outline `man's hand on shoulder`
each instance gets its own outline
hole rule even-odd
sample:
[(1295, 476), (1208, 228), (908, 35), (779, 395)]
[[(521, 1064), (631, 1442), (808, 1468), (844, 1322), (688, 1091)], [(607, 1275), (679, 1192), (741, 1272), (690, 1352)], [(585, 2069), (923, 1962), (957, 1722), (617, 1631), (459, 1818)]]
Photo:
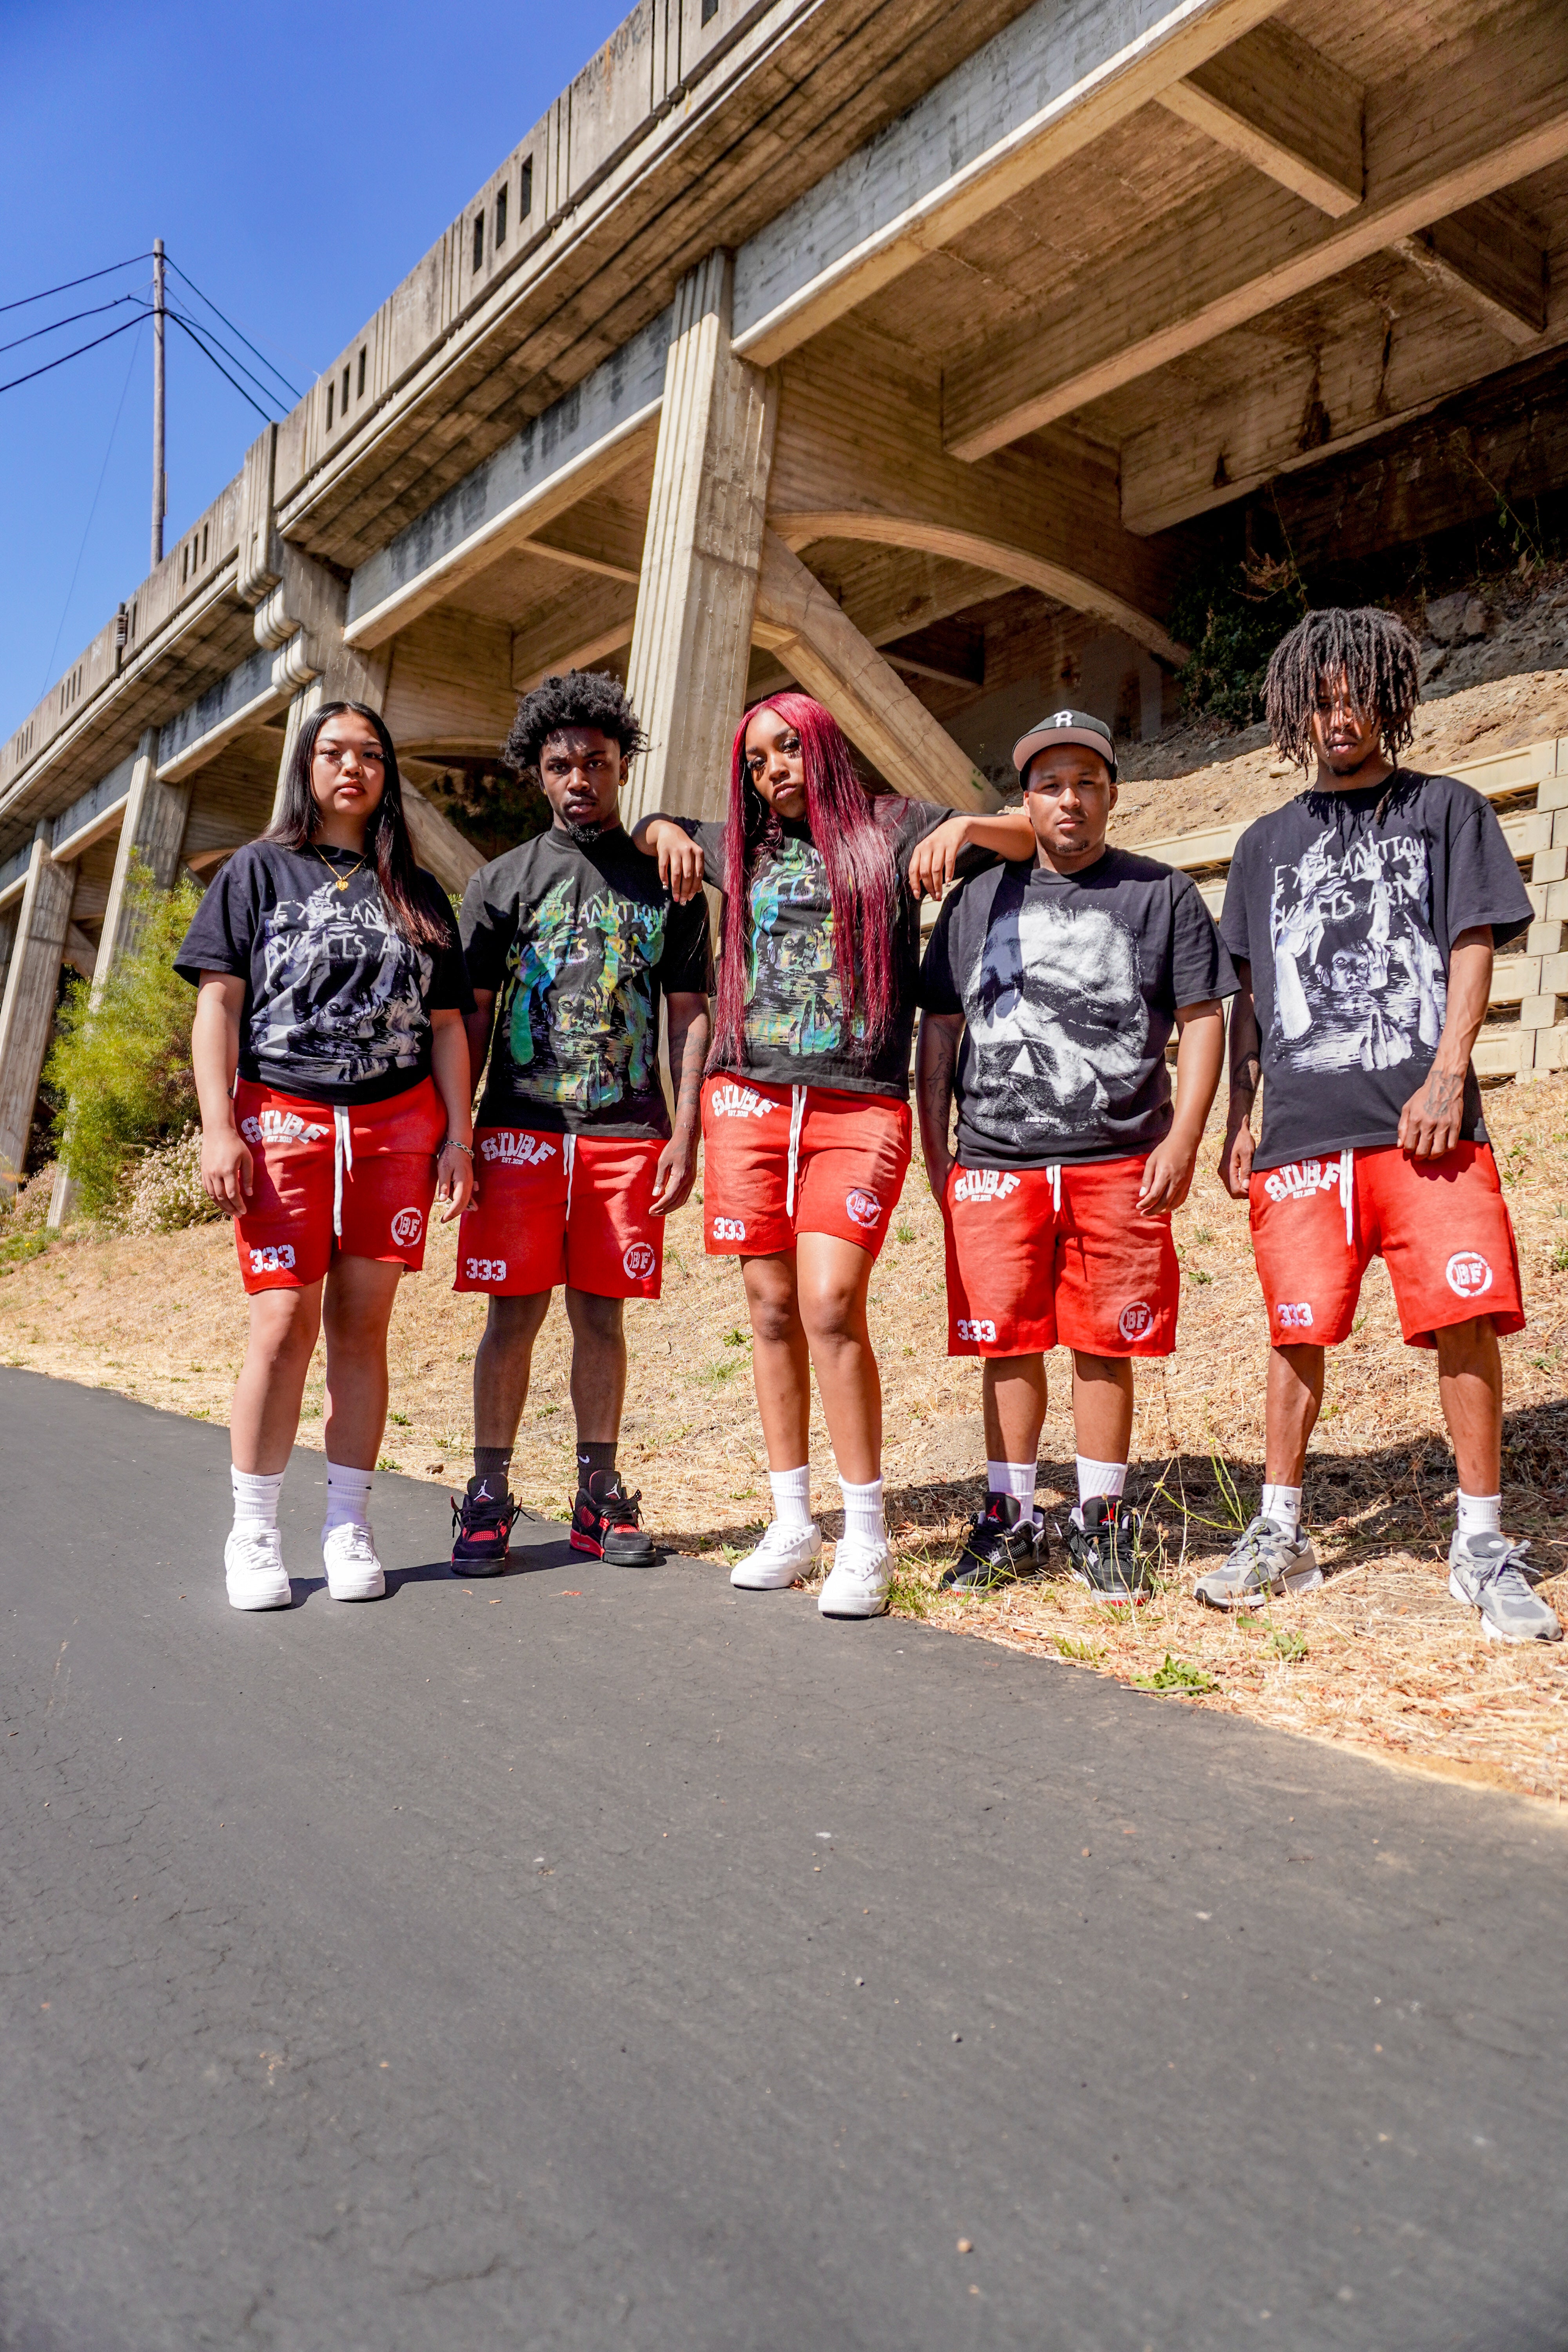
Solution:
[(939, 901), (953, 877), (956, 862), (968, 839), (966, 819), (960, 814), (938, 824), (915, 845), (907, 868), (910, 887), (916, 898), (928, 897)]
[(677, 904), (685, 905), (694, 898), (702, 887), (705, 866), (704, 854), (700, 845), (671, 819), (654, 814), (641, 821), (632, 831), (631, 838), (637, 849), (656, 860), (660, 882), (668, 889)]

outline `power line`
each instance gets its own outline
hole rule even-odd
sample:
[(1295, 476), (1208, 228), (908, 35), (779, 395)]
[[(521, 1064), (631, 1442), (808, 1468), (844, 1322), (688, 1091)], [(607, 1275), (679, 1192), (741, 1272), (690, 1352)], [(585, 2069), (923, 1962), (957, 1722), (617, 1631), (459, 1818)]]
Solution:
[(215, 367), (265, 422), (272, 423), (276, 421), (221, 364), (199, 334), (181, 314), (172, 310), (166, 310), (165, 315), (181, 328)]
[(103, 335), (21, 376), (0, 384), (0, 394), (4, 394), (41, 375), (140, 325), (147, 313), (143, 312), (138, 317), (109, 331)]
[(190, 331), (204, 334), (222, 355), (248, 380), (264, 397), (277, 405), (281, 405), (272, 389), (244, 364), (205, 322), (197, 322), (172, 305), (165, 304), (166, 315), (182, 324)]
[(47, 326), (0, 345), (0, 352), (5, 352), (58, 331), (68, 324), (76, 323), (84, 319), (102, 314), (129, 302), (145, 303), (146, 296), (128, 294), (114, 299), (109, 303), (91, 307), (75, 314), (68, 314)]
[(191, 289), (246, 346), (285, 387), (296, 401), (304, 396), (298, 387), (294, 385), (205, 294), (180, 267), (171, 259), (168, 264), (184, 281)]
[(103, 487), (135, 364), (138, 347), (133, 346), (102, 464), (56, 635), (46, 666), (44, 680), (39, 689), (40, 699), (53, 675), (54, 664)]
[(143, 252), (120, 263), (30, 296), (0, 305), (0, 314), (50, 298), (55, 295), (130, 267), (149, 257)]

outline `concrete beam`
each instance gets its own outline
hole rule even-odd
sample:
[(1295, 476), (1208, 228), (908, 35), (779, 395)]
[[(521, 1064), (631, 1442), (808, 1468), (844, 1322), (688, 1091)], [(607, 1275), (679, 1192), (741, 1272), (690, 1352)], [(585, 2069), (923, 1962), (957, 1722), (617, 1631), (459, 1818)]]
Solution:
[(1362, 88), (1287, 26), (1268, 22), (1159, 94), (1160, 104), (1331, 217), (1343, 217), (1361, 203), (1363, 191), (1363, 127), (1364, 93)]
[(345, 626), (346, 642), (363, 647), (377, 646), (512, 547), (518, 547), (654, 446), (674, 311), (668, 311), (530, 424), (356, 570), (350, 587)]
[(1400, 79), (1369, 89), (1366, 104), (1364, 203), (1335, 223), (1284, 188), (1264, 184), (1218, 207), (1206, 196), (1176, 210), (1107, 269), (1098, 262), (1019, 331), (952, 364), (943, 387), (946, 447), (970, 463), (1092, 403), (1441, 220), (1568, 156), (1568, 19), (1556, 0), (1539, 0), (1527, 16), (1495, 18), (1467, 45), (1461, 63), (1442, 48)]
[(847, 735), (898, 791), (970, 812), (985, 805), (985, 780), (880, 654), (859, 634), (829, 593), (780, 538), (769, 530), (764, 539), (756, 607), (756, 640), (776, 655), (804, 688), (831, 710)]
[(787, 362), (768, 516), (771, 527), (795, 550), (819, 539), (859, 540), (930, 551), (1035, 589), (1072, 610), (1100, 616), (1172, 664), (1184, 658), (1163, 619), (1174, 580), (1170, 558), (1122, 529), (1112, 457), (1064, 448), (1058, 460), (1010, 451), (983, 466), (966, 467), (942, 452), (939, 400), (934, 387), (878, 369), (843, 331)]
[(777, 411), (777, 382), (732, 355), (730, 333), (732, 258), (721, 249), (682, 280), (675, 306), (628, 677), (628, 695), (649, 740), (625, 794), (626, 824), (660, 806), (709, 816), (721, 814), (727, 794), (730, 740), (743, 707)]
[(290, 688), (278, 680), (279, 656), (265, 646), (257, 652), (167, 723), (162, 731), (162, 780), (171, 783), (195, 774), (237, 736), (264, 724), (288, 704)]
[(50, 1034), (77, 870), (52, 859), (41, 826), (32, 845), (0, 1013), (0, 1192), (13, 1193), (19, 1180), (31, 1129), (38, 1083)]
[(1504, 196), (1493, 195), (1397, 244), (1399, 253), (1441, 291), (1477, 311), (1495, 332), (1515, 347), (1534, 347), (1547, 328), (1548, 257), (1543, 232)]
[(479, 850), (405, 777), (402, 787), (405, 817), (417, 862), (434, 875), (444, 889), (459, 894), (485, 861)]
[(735, 347), (759, 364), (772, 365), (1110, 130), (1273, 13), (1276, 0), (1036, 0), (1036, 4), (955, 68), (877, 137), (790, 205), (736, 253)]
[(511, 687), (516, 697), (525, 693), (549, 674), (593, 667), (631, 644), (635, 622), (637, 593), (629, 585), (581, 574), (513, 634), (511, 644)]
[[(1123, 442), (1121, 452), (1121, 520), (1135, 533), (1154, 533), (1247, 495), (1278, 477), (1298, 473), (1377, 438), (1516, 361), (1517, 353), (1474, 309), (1418, 302), (1385, 312), (1370, 304), (1352, 329), (1307, 350), (1283, 349), (1272, 362), (1259, 355), (1244, 379), (1233, 380), (1208, 398), (1187, 397)], [(1568, 341), (1568, 289), (1553, 298), (1544, 349)]]

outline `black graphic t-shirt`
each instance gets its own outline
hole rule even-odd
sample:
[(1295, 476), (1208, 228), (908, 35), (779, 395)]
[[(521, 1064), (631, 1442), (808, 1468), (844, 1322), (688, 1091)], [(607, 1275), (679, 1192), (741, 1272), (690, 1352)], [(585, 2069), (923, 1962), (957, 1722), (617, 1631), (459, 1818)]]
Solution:
[(656, 862), (637, 852), (618, 826), (585, 844), (556, 826), (491, 862), (470, 880), (461, 908), (460, 929), (473, 986), (497, 994), (496, 1015), (479, 1125), (666, 1139), (672, 1131), (658, 1067), (660, 993), (709, 993), (712, 974), (705, 900), (678, 908), (658, 878)]
[(1093, 865), (1069, 877), (1025, 862), (1002, 864), (969, 881), (942, 907), (921, 971), (920, 1003), (931, 1013), (965, 1017), (956, 1074), (959, 1162), (973, 1168), (1026, 1168), (1136, 1156), (1149, 1151), (1169, 1132), (1173, 1113), (1165, 1051), (1178, 1009), (1230, 996), (1238, 982), (1207, 908), (1190, 877), (1151, 859), (1112, 846)]
[(327, 846), (297, 851), (261, 839), (238, 849), (207, 889), (174, 961), (179, 975), (197, 986), (204, 970), (246, 978), (237, 1066), (242, 1076), (308, 1100), (343, 1105), (381, 1100), (412, 1088), (431, 1072), (431, 1012), (471, 1010), (472, 1001), (447, 900), (434, 877), (420, 868), (416, 878), (423, 899), (446, 926), (446, 946), (412, 946), (395, 928), (374, 874), (353, 853)]
[[(1259, 1029), (1264, 1082), (1261, 1138), (1254, 1166), (1269, 1170), (1311, 1153), (1394, 1145), (1401, 1112), (1430, 1068), (1444, 1023), (1451, 942), (1465, 929), (1488, 923), (1500, 947), (1529, 925), (1532, 912), (1518, 867), (1488, 801), (1456, 779), (1400, 771), (1384, 784), (1344, 793), (1305, 793), (1247, 829), (1233, 858), (1221, 921), (1222, 938), (1234, 959), (1249, 961)], [(1462, 1139), (1486, 1139), (1474, 1070), (1466, 1082)]]
[[(861, 1021), (847, 1024), (835, 959), (835, 925), (826, 868), (805, 823), (784, 823), (777, 848), (760, 851), (751, 881), (744, 1047), (744, 1070), (768, 1085), (802, 1085), (907, 1098), (919, 957), (919, 906), (907, 883), (909, 862), (921, 839), (955, 813), (950, 808), (905, 800), (882, 802), (900, 881), (895, 951), (896, 1016), (879, 1050), (867, 1052)], [(675, 819), (704, 849), (706, 879), (722, 892), (728, 889), (728, 823)], [(965, 864), (985, 855), (970, 852)]]

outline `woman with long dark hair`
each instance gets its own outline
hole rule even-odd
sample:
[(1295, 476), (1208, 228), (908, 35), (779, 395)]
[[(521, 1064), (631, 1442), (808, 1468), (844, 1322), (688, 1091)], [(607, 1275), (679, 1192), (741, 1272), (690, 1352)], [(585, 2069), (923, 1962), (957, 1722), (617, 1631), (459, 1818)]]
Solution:
[(368, 1497), (387, 1410), (387, 1328), (399, 1278), (422, 1265), (428, 1213), (437, 1192), (451, 1221), (472, 1192), (471, 1092), (463, 1014), (473, 1007), (451, 910), (437, 883), (414, 862), (394, 741), (379, 715), (360, 703), (327, 702), (302, 725), (289, 761), (279, 813), (266, 835), (236, 853), (206, 892), (175, 966), (199, 991), (192, 1052), (202, 1119), (202, 1178), (210, 1198), (232, 1215), (251, 1326), (231, 1415), (235, 1518), (224, 1554), (228, 1600), (240, 1610), (288, 1606), (292, 1598), (277, 1526), (279, 1497), (318, 1331), (325, 1326), (327, 1506), (321, 1546), (329, 1593), (340, 1601), (379, 1599), (385, 1586), (368, 1521)]
[(734, 738), (727, 823), (648, 817), (634, 835), (679, 899), (708, 879), (724, 894), (717, 1010), (703, 1094), (705, 1242), (709, 1253), (741, 1257), (752, 1330), (754, 1379), (769, 1460), (776, 1518), (731, 1579), (741, 1589), (782, 1589), (809, 1571), (822, 1547), (811, 1512), (808, 1438), (811, 1370), (815, 1369), (843, 1490), (846, 1528), (818, 1604), (824, 1615), (864, 1617), (885, 1611), (890, 1567), (881, 1495), (881, 1387), (866, 1323), (868, 1280), (903, 1185), (910, 1152), (909, 1076), (919, 949), (918, 896), (940, 896), (965, 846), (1016, 857), (1028, 854), (1033, 835), (1022, 814), (987, 817), (867, 791), (837, 721), (810, 696), (786, 691), (749, 710)]

